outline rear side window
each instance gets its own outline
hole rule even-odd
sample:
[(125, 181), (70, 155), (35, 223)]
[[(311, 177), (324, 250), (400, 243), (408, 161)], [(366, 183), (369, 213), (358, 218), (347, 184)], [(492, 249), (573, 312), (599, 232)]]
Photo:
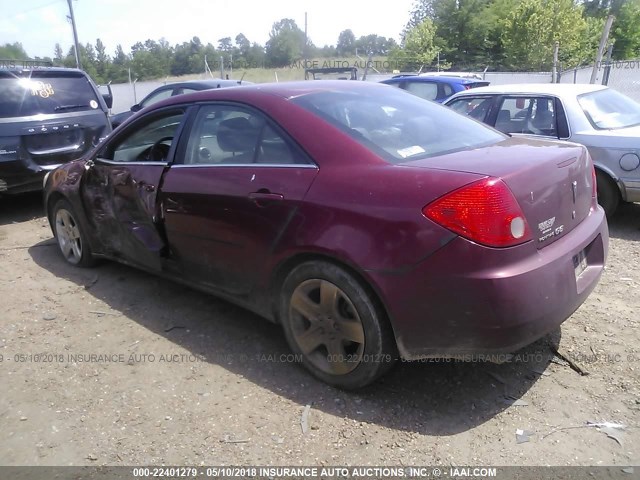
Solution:
[(410, 93), (424, 99), (429, 100), (435, 100), (438, 95), (438, 87), (437, 83), (427, 82), (407, 82), (405, 89)]
[(507, 97), (503, 101), (500, 107), (496, 121), (495, 128), (505, 133), (512, 133), (531, 134), (558, 137), (555, 104), (553, 98), (545, 97)]
[(306, 157), (292, 142), (287, 139), (259, 112), (238, 106), (230, 105), (206, 105), (199, 110), (189, 137), (184, 163), (188, 165), (234, 165), (261, 164), (284, 165), (309, 163)]
[(99, 100), (87, 77), (78, 72), (53, 72), (44, 70), (30, 72), (30, 75), (25, 76), (10, 72), (0, 72), (0, 118), (31, 116), (41, 114), (51, 114), (74, 111), (93, 110), (100, 108)]

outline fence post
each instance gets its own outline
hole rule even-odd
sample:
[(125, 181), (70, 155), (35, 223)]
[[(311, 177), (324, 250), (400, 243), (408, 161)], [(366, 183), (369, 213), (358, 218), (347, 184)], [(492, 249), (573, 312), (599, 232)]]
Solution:
[(552, 76), (551, 83), (559, 83), (556, 77), (557, 77), (558, 69), (558, 62), (559, 42), (557, 41), (556, 40), (554, 48), (553, 59)]
[(595, 83), (598, 71), (601, 65), (604, 49), (608, 39), (610, 30), (615, 17), (613, 15), (609, 15), (607, 18), (600, 41), (595, 61), (590, 80), (590, 85)]
[(602, 85), (608, 85), (610, 72), (611, 68), (611, 62), (613, 46), (613, 43), (610, 43), (608, 47), (604, 72), (603, 71)]

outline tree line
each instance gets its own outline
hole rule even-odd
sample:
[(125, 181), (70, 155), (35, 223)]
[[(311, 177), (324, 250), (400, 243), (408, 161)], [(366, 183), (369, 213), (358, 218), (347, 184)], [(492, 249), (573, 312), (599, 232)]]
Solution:
[[(610, 36), (614, 59), (630, 59), (640, 57), (640, 0), (416, 0), (400, 42), (374, 34), (356, 37), (350, 28), (341, 32), (335, 45), (316, 47), (292, 19), (285, 18), (273, 24), (265, 46), (251, 41), (243, 34), (218, 39), (217, 45), (205, 44), (197, 37), (173, 46), (164, 39), (136, 42), (127, 53), (120, 44), (110, 56), (101, 40), (78, 46), (82, 66), (98, 83), (127, 81), (130, 77), (140, 80), (201, 73), (207, 68), (215, 75), (220, 69), (221, 58), (226, 71), (260, 67), (267, 68), (291, 66), (305, 59), (368, 56), (387, 57), (394, 69), (407, 71), (435, 69), (513, 71), (549, 70), (552, 65), (554, 47), (558, 43), (560, 67), (565, 69), (593, 62), (606, 17), (611, 14), (616, 17)], [(56, 43), (53, 57), (42, 59), (52, 61), (54, 65), (76, 67), (75, 51), (73, 46), (65, 54), (60, 45)], [(21, 43), (0, 45), (0, 58), (29, 59)]]
[(435, 58), (440, 57), (441, 66), (457, 69), (488, 69), (496, 71), (551, 70), (554, 48), (558, 42), (560, 67), (565, 69), (593, 63), (607, 15), (614, 15), (615, 19), (608, 41), (613, 44), (612, 59), (631, 59), (640, 57), (640, 0), (416, 0), (403, 35), (403, 43), (391, 54), (397, 61), (427, 66), (432, 65)]
[[(117, 83), (135, 79), (141, 80), (200, 73), (210, 69), (214, 76), (220, 71), (220, 63), (224, 64), (225, 71), (252, 68), (286, 67), (300, 64), (302, 59), (332, 58), (358, 54), (365, 56), (370, 53), (385, 57), (398, 44), (394, 39), (372, 34), (356, 38), (351, 30), (346, 30), (341, 33), (335, 46), (316, 47), (292, 19), (283, 19), (273, 24), (268, 40), (264, 46), (249, 40), (242, 32), (234, 37), (220, 38), (215, 46), (211, 43), (204, 44), (196, 35), (189, 41), (174, 45), (169, 44), (164, 38), (135, 43), (127, 54), (121, 44), (117, 46), (113, 55), (109, 55), (103, 42), (98, 38), (94, 44), (88, 43), (79, 45), (79, 55), (82, 68), (98, 83), (112, 82)], [(65, 54), (60, 45), (56, 43), (53, 57), (35, 58), (52, 62), (54, 66), (76, 67), (74, 45)], [(21, 60), (30, 58), (19, 43), (0, 45), (0, 58)]]

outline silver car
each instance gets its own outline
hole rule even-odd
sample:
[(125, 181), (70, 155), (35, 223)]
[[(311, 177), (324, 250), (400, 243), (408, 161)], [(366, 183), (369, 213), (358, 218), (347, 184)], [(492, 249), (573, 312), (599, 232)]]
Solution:
[(617, 91), (601, 85), (577, 84), (519, 84), (482, 87), (458, 93), (444, 103), (460, 113), (466, 114), (503, 132), (514, 135), (522, 134), (567, 140), (586, 145), (593, 159), (596, 169), (599, 202), (609, 217), (613, 214), (621, 201), (630, 202), (640, 202), (640, 105)]

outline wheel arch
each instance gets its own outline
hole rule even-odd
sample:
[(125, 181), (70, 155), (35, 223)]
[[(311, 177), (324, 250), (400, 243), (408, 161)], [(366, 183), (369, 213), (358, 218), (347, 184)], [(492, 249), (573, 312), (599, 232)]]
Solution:
[(365, 290), (370, 294), (372, 301), (376, 303), (384, 315), (384, 319), (389, 325), (396, 339), (394, 324), (388, 309), (378, 288), (367, 277), (362, 271), (350, 263), (329, 254), (322, 252), (301, 252), (293, 255), (281, 261), (274, 269), (271, 275), (269, 285), (269, 290), (271, 301), (270, 308), (276, 323), (281, 323), (278, 308), (280, 290), (288, 274), (300, 264), (311, 261), (323, 261), (342, 268), (357, 279), (362, 285)]

